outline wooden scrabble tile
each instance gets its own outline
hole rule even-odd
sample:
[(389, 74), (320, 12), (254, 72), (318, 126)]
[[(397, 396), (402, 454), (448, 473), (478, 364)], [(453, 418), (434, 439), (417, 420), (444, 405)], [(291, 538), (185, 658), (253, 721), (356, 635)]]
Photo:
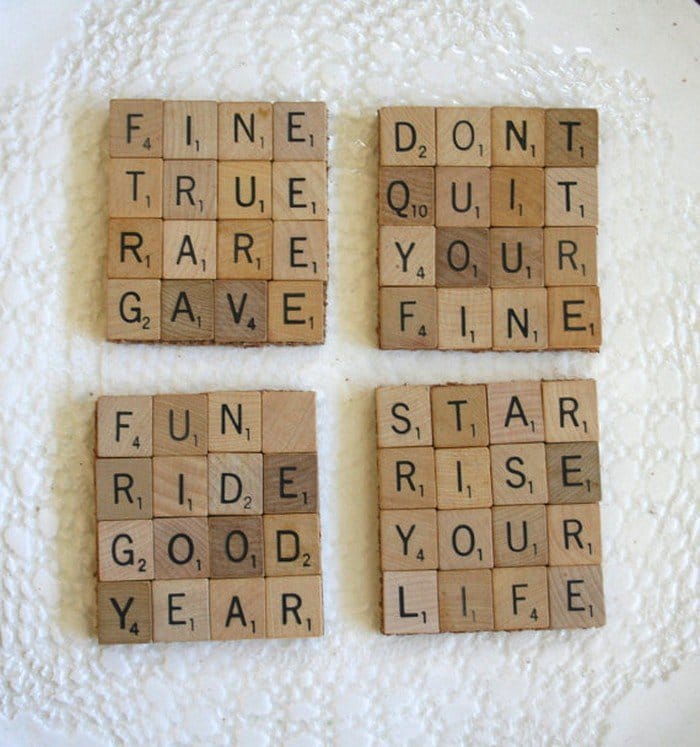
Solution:
[(141, 643), (148, 643), (152, 641), (152, 625), (151, 584), (146, 581), (120, 581), (118, 582), (98, 582), (97, 587), (97, 635), (100, 644)]
[(598, 221), (598, 205), (597, 170), (593, 168), (546, 168), (545, 173), (545, 184), (546, 224), (553, 226), (596, 226)]
[(318, 476), (317, 457), (315, 453), (297, 453), (295, 454), (266, 454), (264, 458), (263, 479), (264, 513), (269, 514), (306, 513), (318, 513)]
[(188, 160), (163, 161), (163, 217), (167, 219), (200, 220), (215, 220), (217, 216), (217, 162), (209, 160), (204, 161)]
[(153, 538), (155, 562), (155, 579), (180, 579), (209, 578), (208, 520), (203, 516), (193, 518), (158, 518), (153, 520)]
[(544, 266), (543, 231), (539, 228), (492, 228), (489, 233), (490, 255), (490, 275), (492, 287), (506, 287), (510, 288), (535, 287), (544, 286)]
[(172, 517), (207, 516), (208, 498), (207, 458), (203, 456), (161, 456), (153, 458), (153, 512), (155, 517)]
[(217, 225), (217, 275), (218, 279), (263, 280), (272, 278), (273, 236), (273, 223), (268, 220), (218, 220)]
[(493, 589), (495, 630), (512, 630), (545, 629), (549, 627), (549, 605), (548, 598), (547, 567), (524, 567), (522, 568), (494, 568), (493, 573)]
[(379, 232), (379, 270), (380, 286), (432, 286), (436, 284), (435, 265), (436, 243), (436, 232), (433, 226), (381, 226)]
[(153, 453), (158, 456), (202, 455), (208, 452), (207, 436), (207, 395), (168, 394), (153, 396)]
[(211, 578), (231, 578), (262, 577), (264, 569), (263, 534), (263, 520), (261, 516), (219, 516), (208, 518), (209, 534), (209, 552), (210, 572)]
[(493, 324), (493, 349), (513, 351), (542, 350), (548, 348), (547, 299), (547, 291), (543, 288), (494, 288), (492, 292)]
[(378, 447), (396, 447), (429, 446), (433, 444), (431, 413), (430, 388), (426, 386), (400, 386), (396, 387), (381, 387), (376, 390), (376, 411)]
[(435, 222), (435, 184), (434, 169), (425, 167), (379, 167), (379, 225), (418, 225), (433, 226)]
[(323, 616), (322, 585), (321, 576), (298, 576), (292, 577), (265, 578), (267, 638), (289, 638), (318, 637), (323, 635)]
[(436, 571), (404, 571), (382, 573), (383, 600), (382, 629), (384, 634), (438, 633), (440, 629), (438, 606), (438, 575)]
[(97, 458), (95, 462), (96, 516), (98, 521), (109, 520), (150, 519), (153, 514), (153, 497), (151, 460), (146, 458)]
[(220, 102), (218, 106), (218, 159), (223, 160), (272, 160), (273, 136), (272, 105), (267, 102)]
[(170, 279), (214, 279), (217, 274), (217, 232), (216, 221), (190, 220), (191, 221), (166, 220), (163, 225), (163, 246), (162, 277)]
[(246, 578), (244, 579), (212, 579), (209, 583), (211, 640), (223, 641), (262, 638), (266, 637), (265, 612), (265, 578)]
[(594, 109), (548, 109), (545, 114), (546, 160), (546, 166), (596, 166), (598, 162), (598, 112)]
[(379, 109), (379, 148), (380, 164), (384, 166), (434, 166), (436, 161), (436, 130), (435, 107), (398, 106)]
[(270, 219), (272, 215), (272, 164), (268, 161), (220, 161), (218, 167), (218, 219), (240, 219), (255, 220)]
[(518, 107), (495, 107), (491, 109), (492, 166), (545, 166), (545, 109)]
[(401, 509), (436, 508), (436, 471), (434, 451), (431, 447), (415, 447), (411, 448), (392, 448), (378, 449), (379, 505), (381, 509)]
[(488, 168), (445, 166), (438, 166), (435, 171), (436, 226), (486, 227), (490, 225), (490, 181)]
[(161, 331), (161, 280), (140, 280), (120, 279), (118, 280), (107, 280), (107, 340), (142, 341), (155, 341), (160, 339)]
[(164, 126), (164, 140), (163, 153), (165, 159), (216, 159), (218, 155), (218, 106), (216, 102), (206, 101), (165, 101), (163, 110)]
[(260, 453), (210, 453), (208, 457), (208, 481), (209, 515), (254, 515), (263, 513), (263, 459)]
[(109, 122), (109, 145), (111, 158), (161, 158), (163, 143), (163, 101), (151, 99), (112, 99), (110, 103)]
[(490, 450), (494, 505), (509, 505), (546, 503), (548, 498), (547, 483), (547, 470), (544, 443), (526, 443), (524, 444), (509, 444), (493, 445)]
[(438, 572), (440, 632), (469, 632), (494, 629), (492, 572), (488, 569), (462, 571), (458, 570)]
[(493, 525), (494, 559), (496, 567), (521, 567), (547, 565), (548, 559), (548, 543), (545, 505), (531, 505), (529, 506), (494, 506), (492, 515)]
[(162, 223), (161, 219), (137, 218), (117, 218), (109, 220), (107, 258), (107, 274), (109, 278), (129, 278), (160, 279), (162, 270)]
[(437, 488), (437, 505), (439, 509), (456, 509), (490, 507), (493, 502), (492, 497), (489, 449), (485, 447), (442, 449), (435, 450), (435, 457)]
[(275, 221), (273, 232), (272, 277), (277, 280), (327, 280), (328, 276), (327, 260), (328, 247), (327, 224), (322, 221)]
[(272, 188), (273, 216), (276, 221), (294, 221), (311, 220), (323, 221), (327, 220), (327, 167), (325, 162), (317, 161), (275, 161), (272, 165)]
[(597, 286), (567, 286), (547, 288), (547, 305), (549, 348), (554, 349), (575, 349), (598, 350), (602, 342), (601, 325), (601, 311), (599, 290)]
[(263, 517), (265, 577), (282, 576), (317, 575), (321, 574), (320, 536), (319, 514), (265, 514)]
[(492, 294), (490, 288), (437, 288), (438, 308), (438, 349), (486, 350), (492, 348)]
[(157, 580), (153, 582), (153, 639), (157, 642), (197, 641), (210, 639), (209, 612), (209, 581), (205, 579), (182, 579), (180, 580)]
[(545, 223), (545, 174), (544, 169), (515, 167), (495, 167), (490, 170), (491, 226), (520, 227), (539, 227)]
[(154, 578), (154, 553), (153, 522), (149, 520), (130, 520), (126, 521), (99, 521), (97, 525), (98, 577), (99, 581), (144, 581)]
[(437, 511), (438, 533), (439, 566), (440, 570), (463, 570), (494, 567), (493, 555), (491, 510), (486, 507), (477, 509), (443, 510)]
[(380, 315), (380, 348), (385, 349), (433, 349), (437, 347), (437, 292), (435, 288), (413, 287), (385, 287), (380, 289), (379, 303)]
[(437, 512), (431, 509), (418, 509), (416, 510), (381, 510), (380, 515), (380, 524), (381, 566), (383, 571), (419, 570), (436, 569), (438, 565)]
[(576, 442), (576, 443), (546, 444), (546, 454), (548, 478), (549, 502), (555, 504), (588, 503), (601, 501), (600, 469), (598, 447), (597, 443)]
[(545, 227), (544, 232), (544, 253), (545, 285), (552, 286), (595, 285), (597, 281), (597, 229), (593, 227)]
[(160, 218), (163, 214), (163, 163), (160, 159), (138, 158), (114, 158), (109, 160), (109, 217), (114, 218), (120, 217), (127, 218)]
[(268, 284), (268, 338), (271, 342), (284, 343), (321, 344), (325, 338), (325, 295), (323, 281), (273, 281)]
[(487, 384), (490, 439), (490, 444), (535, 442), (544, 440), (544, 422), (541, 386), (539, 382), (522, 381)]
[(435, 284), (439, 287), (467, 287), (488, 286), (490, 282), (489, 241), (489, 230), (479, 228), (439, 228), (436, 233)]
[(438, 447), (479, 446), (489, 445), (486, 385), (476, 385), (457, 385), (435, 386), (431, 388), (431, 401), (434, 445)]
[(437, 164), (453, 166), (491, 166), (491, 113), (488, 107), (437, 107), (436, 112), (437, 150)]
[(268, 337), (267, 314), (267, 300), (268, 290), (266, 281), (246, 280), (215, 280), (214, 285), (214, 338), (217, 343), (235, 342), (257, 344), (265, 342)]
[(209, 437), (208, 448), (210, 452), (253, 452), (260, 451), (262, 446), (262, 397), (259, 391), (225, 391), (208, 393), (208, 415)]
[(262, 393), (262, 444), (264, 453), (313, 452), (316, 448), (316, 409), (314, 392), (288, 391), (267, 391)]
[(564, 380), (542, 381), (542, 388), (545, 432), (545, 441), (554, 443), (584, 441), (598, 441), (599, 436), (596, 382), (592, 379), (584, 380)]
[(327, 110), (325, 102), (275, 102), (273, 107), (274, 159), (278, 161), (304, 160), (309, 161), (325, 161), (327, 157)]
[(554, 566), (569, 565), (600, 565), (602, 558), (602, 547), (599, 504), (554, 505), (547, 506), (548, 539), (549, 551), (549, 563)]
[(151, 396), (102, 396), (97, 400), (96, 411), (96, 431), (97, 457), (150, 457), (153, 453), (152, 425), (153, 421), (153, 404)]
[(214, 339), (214, 297), (213, 282), (208, 280), (163, 280), (161, 286), (161, 340), (169, 342), (206, 342)]
[(602, 627), (605, 623), (605, 612), (602, 571), (600, 566), (562, 566), (548, 568), (549, 598), (551, 625), (552, 629)]

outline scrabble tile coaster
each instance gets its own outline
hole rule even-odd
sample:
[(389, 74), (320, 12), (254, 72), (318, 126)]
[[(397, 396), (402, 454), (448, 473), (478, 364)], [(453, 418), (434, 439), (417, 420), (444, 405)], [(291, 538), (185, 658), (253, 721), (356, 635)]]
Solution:
[(98, 638), (101, 643), (144, 643), (151, 642), (323, 636), (323, 615), (315, 399), (313, 391), (240, 391), (192, 395), (108, 396), (97, 400), (95, 473), (98, 571)]
[(596, 262), (598, 123), (597, 110), (502, 107), (421, 107), (399, 106), (379, 110), (378, 258), (379, 272), (379, 344), (382, 349), (415, 349), (525, 351), (550, 350), (598, 350), (601, 343), (601, 315)]
[(595, 627), (605, 624), (599, 503), (601, 499), (596, 386), (592, 379), (459, 385), (383, 387), (376, 390), (383, 633), (394, 634)]
[(109, 215), (106, 301), (107, 339), (117, 341), (254, 346), (266, 344), (321, 344), (325, 338), (326, 287), (328, 276), (327, 196), (327, 118), (325, 104), (318, 102), (279, 103), (253, 102), (164, 101), (144, 100), (111, 100), (110, 111)]

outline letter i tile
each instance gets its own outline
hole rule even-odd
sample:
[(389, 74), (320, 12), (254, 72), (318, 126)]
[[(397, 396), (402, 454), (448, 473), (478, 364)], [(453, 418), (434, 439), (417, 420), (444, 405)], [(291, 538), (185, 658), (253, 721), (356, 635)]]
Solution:
[(382, 631), (387, 634), (402, 634), (598, 627), (605, 623), (599, 502), (601, 498), (596, 387), (593, 380), (559, 380), (425, 386), (384, 387), (376, 390), (379, 491), (380, 552), (382, 575)]
[(225, 391), (194, 395), (112, 396), (98, 399), (95, 470), (98, 572), (98, 640), (102, 643), (123, 643), (313, 637), (323, 635), (323, 617), (315, 394), (301, 391)]

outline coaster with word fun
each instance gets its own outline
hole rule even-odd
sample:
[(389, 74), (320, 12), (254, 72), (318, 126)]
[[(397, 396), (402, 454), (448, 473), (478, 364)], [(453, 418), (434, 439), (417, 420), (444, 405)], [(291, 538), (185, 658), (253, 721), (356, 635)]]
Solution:
[(328, 243), (327, 232), (327, 116), (324, 102), (287, 103), (136, 100), (112, 100), (110, 105), (109, 220), (107, 260), (107, 339), (117, 341), (250, 345), (277, 344), (319, 344), (324, 341)]
[(598, 118), (596, 109), (576, 109), (437, 107), (390, 107), (379, 110), (379, 235), (378, 239), (380, 348), (387, 349), (418, 349), (518, 351), (582, 349), (597, 352), (601, 343), (601, 318), (596, 259), (598, 208), (597, 204)]
[(293, 391), (239, 391), (191, 395), (107, 396), (97, 400), (96, 489), (98, 580), (98, 638), (101, 643), (123, 643), (311, 637), (323, 635), (322, 589), (314, 392)]
[(376, 392), (381, 565), (383, 585), (382, 631), (394, 634), (598, 627), (605, 623), (601, 561), (600, 482), (596, 385), (591, 379), (379, 388)]

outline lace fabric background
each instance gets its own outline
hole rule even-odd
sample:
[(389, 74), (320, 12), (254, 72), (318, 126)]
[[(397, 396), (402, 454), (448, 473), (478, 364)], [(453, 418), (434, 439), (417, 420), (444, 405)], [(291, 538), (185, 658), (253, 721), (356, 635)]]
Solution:
[[(1, 744), (169, 744), (408, 745), (624, 743), (638, 723), (638, 743), (653, 743), (654, 732), (641, 730), (647, 714), (681, 714), (664, 725), (669, 743), (692, 744), (689, 716), (698, 696), (700, 517), (698, 513), (698, 302), (697, 49), (700, 9), (685, 1), (610, 9), (608, 2), (438, 2), (269, 0), (265, 3), (132, 0), (80, 4), (72, 0), (59, 22), (69, 32), (24, 52), (40, 75), (9, 75), (0, 86), (0, 252), (0, 377), (0, 527), (2, 674), (0, 685)], [(100, 393), (141, 393), (287, 386), (317, 389), (326, 633), (322, 640), (99, 648), (94, 635), (93, 405)], [(598, 378), (604, 499), (602, 507), (608, 625), (600, 631), (383, 638), (378, 632), (378, 569), (373, 393), (376, 385), (569, 376)], [(550, 353), (536, 355), (384, 352), (376, 350), (375, 198), (377, 106), (400, 102), (598, 106), (601, 117), (599, 266), (604, 318), (604, 346), (601, 355)], [(108, 99), (138, 96), (243, 100), (325, 99), (330, 105), (330, 273), (327, 345), (287, 350), (115, 345), (104, 342), (103, 292)]]

